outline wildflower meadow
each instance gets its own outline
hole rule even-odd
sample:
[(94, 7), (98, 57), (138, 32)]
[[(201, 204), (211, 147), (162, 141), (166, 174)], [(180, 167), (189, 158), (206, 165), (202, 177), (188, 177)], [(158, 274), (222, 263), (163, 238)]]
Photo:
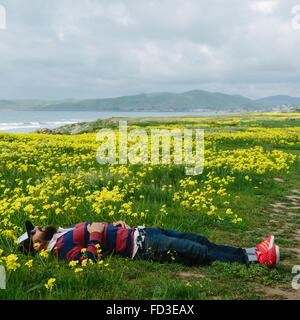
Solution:
[[(0, 299), (261, 299), (274, 296), (272, 289), (282, 287), (275, 297), (291, 289), (292, 267), (300, 262), (296, 250), (300, 242), (294, 233), (299, 227), (299, 208), (296, 204), (299, 194), (295, 193), (293, 203), (287, 203), (277, 217), (272, 216), (272, 204), (287, 202), (287, 197), (300, 189), (300, 113), (268, 113), (264, 114), (243, 114), (203, 117), (142, 118), (128, 120), (128, 129), (144, 129), (147, 133), (152, 129), (170, 129), (199, 128), (204, 130), (204, 162), (203, 173), (196, 175), (186, 175), (184, 164), (158, 163), (99, 164), (96, 155), (101, 142), (96, 139), (98, 129), (93, 133), (84, 133), (77, 135), (16, 134), (0, 133), (0, 264), (5, 268), (5, 289), (0, 289)], [(34, 256), (25, 256), (17, 250), (16, 240), (25, 230), (24, 223), (28, 219), (36, 226), (52, 225), (67, 227), (80, 222), (110, 222), (122, 220), (131, 226), (163, 227), (180, 231), (199, 233), (218, 243), (244, 247), (250, 247), (260, 242), (273, 232), (281, 249), (281, 265), (271, 270), (262, 265), (254, 265), (249, 268), (241, 265), (217, 263), (203, 267), (188, 267), (176, 263), (166, 264), (134, 260), (105, 254), (99, 246), (99, 258), (97, 263), (87, 260), (81, 266), (74, 262), (58, 261), (56, 257), (45, 250)], [(107, 122), (107, 128), (117, 131), (116, 125), (118, 118)], [(174, 146), (171, 142), (171, 161), (174, 156)], [(128, 149), (134, 143), (128, 142)]]

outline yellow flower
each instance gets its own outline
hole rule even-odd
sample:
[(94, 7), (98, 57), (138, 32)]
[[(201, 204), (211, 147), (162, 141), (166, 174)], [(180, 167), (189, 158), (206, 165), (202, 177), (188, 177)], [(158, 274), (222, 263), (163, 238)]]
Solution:
[(232, 214), (233, 214), (232, 210), (229, 208), (226, 210), (226, 214), (229, 214), (227, 215)]
[(28, 261), (24, 264), (29, 268), (31, 268), (33, 264), (33, 260), (32, 259)]
[(32, 204), (28, 204), (30, 205), (25, 206), (24, 211), (31, 214), (34, 210), (34, 206)]
[(18, 258), (15, 254), (11, 254), (5, 258), (6, 262), (6, 266), (7, 270), (11, 270), (15, 271), (17, 268), (21, 266), (20, 264), (16, 262), (18, 259)]
[(74, 261), (73, 259), (71, 262), (70, 260), (69, 266), (73, 267), (75, 266), (80, 262), (77, 260)]
[(6, 237), (15, 238), (15, 236), (13, 230), (4, 230), (0, 233)]
[(237, 218), (237, 217), (233, 219), (232, 222), (236, 224), (237, 222), (241, 222), (242, 220), (242, 218)]
[(40, 252), (41, 257), (46, 258), (48, 258), (50, 250), (48, 249), (42, 249)]
[(87, 266), (88, 260), (86, 259), (84, 259), (81, 263), (82, 266)]
[(62, 211), (62, 209), (58, 208), (55, 210), (55, 212), (57, 215), (61, 213)]
[(54, 284), (54, 282), (57, 280), (54, 278), (50, 278), (47, 283), (46, 285), (45, 283), (45, 286), (47, 289), (48, 290), (51, 292), (53, 288)]
[(81, 268), (75, 268), (74, 271), (76, 273), (81, 272), (84, 270)]
[(188, 282), (187, 281), (186, 286), (191, 287), (193, 286)]

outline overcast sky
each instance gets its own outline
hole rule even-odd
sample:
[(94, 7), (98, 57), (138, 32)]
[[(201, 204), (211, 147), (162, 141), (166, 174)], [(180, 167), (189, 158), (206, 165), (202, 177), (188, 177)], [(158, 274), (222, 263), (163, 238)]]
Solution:
[(154, 92), (182, 92), (198, 89), (243, 95), (252, 98), (258, 98), (270, 95), (285, 94), (300, 97), (300, 0), (209, 0), (26, 0), (0, 0), (0, 7), (6, 11), (6, 30), (0, 30), (0, 99), (15, 99), (30, 98), (47, 99), (84, 98), (100, 98)]

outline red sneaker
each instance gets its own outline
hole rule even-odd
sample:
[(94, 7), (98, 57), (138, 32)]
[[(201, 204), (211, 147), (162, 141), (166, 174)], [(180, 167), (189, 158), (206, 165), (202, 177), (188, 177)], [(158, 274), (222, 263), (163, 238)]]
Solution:
[(276, 246), (273, 246), (272, 248), (265, 252), (261, 252), (257, 253), (255, 251), (255, 254), (257, 258), (259, 263), (262, 264), (267, 263), (267, 266), (270, 268), (278, 264), (280, 257), (279, 248), (276, 244)]
[(267, 238), (268, 239), (262, 242), (257, 245), (256, 244), (256, 248), (258, 248), (259, 252), (263, 253), (264, 252), (268, 251), (269, 250), (273, 247), (274, 243), (274, 237), (275, 236), (271, 235)]

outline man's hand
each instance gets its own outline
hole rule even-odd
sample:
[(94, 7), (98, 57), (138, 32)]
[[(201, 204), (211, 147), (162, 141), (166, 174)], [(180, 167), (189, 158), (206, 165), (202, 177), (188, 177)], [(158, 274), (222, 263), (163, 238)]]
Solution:
[(87, 229), (90, 234), (93, 232), (97, 232), (102, 233), (104, 230), (105, 225), (102, 223), (93, 223), (89, 225), (88, 224)]
[(112, 225), (116, 227), (119, 226), (123, 228), (130, 229), (130, 226), (128, 225), (123, 221), (116, 221), (118, 222), (113, 222), (113, 224)]

